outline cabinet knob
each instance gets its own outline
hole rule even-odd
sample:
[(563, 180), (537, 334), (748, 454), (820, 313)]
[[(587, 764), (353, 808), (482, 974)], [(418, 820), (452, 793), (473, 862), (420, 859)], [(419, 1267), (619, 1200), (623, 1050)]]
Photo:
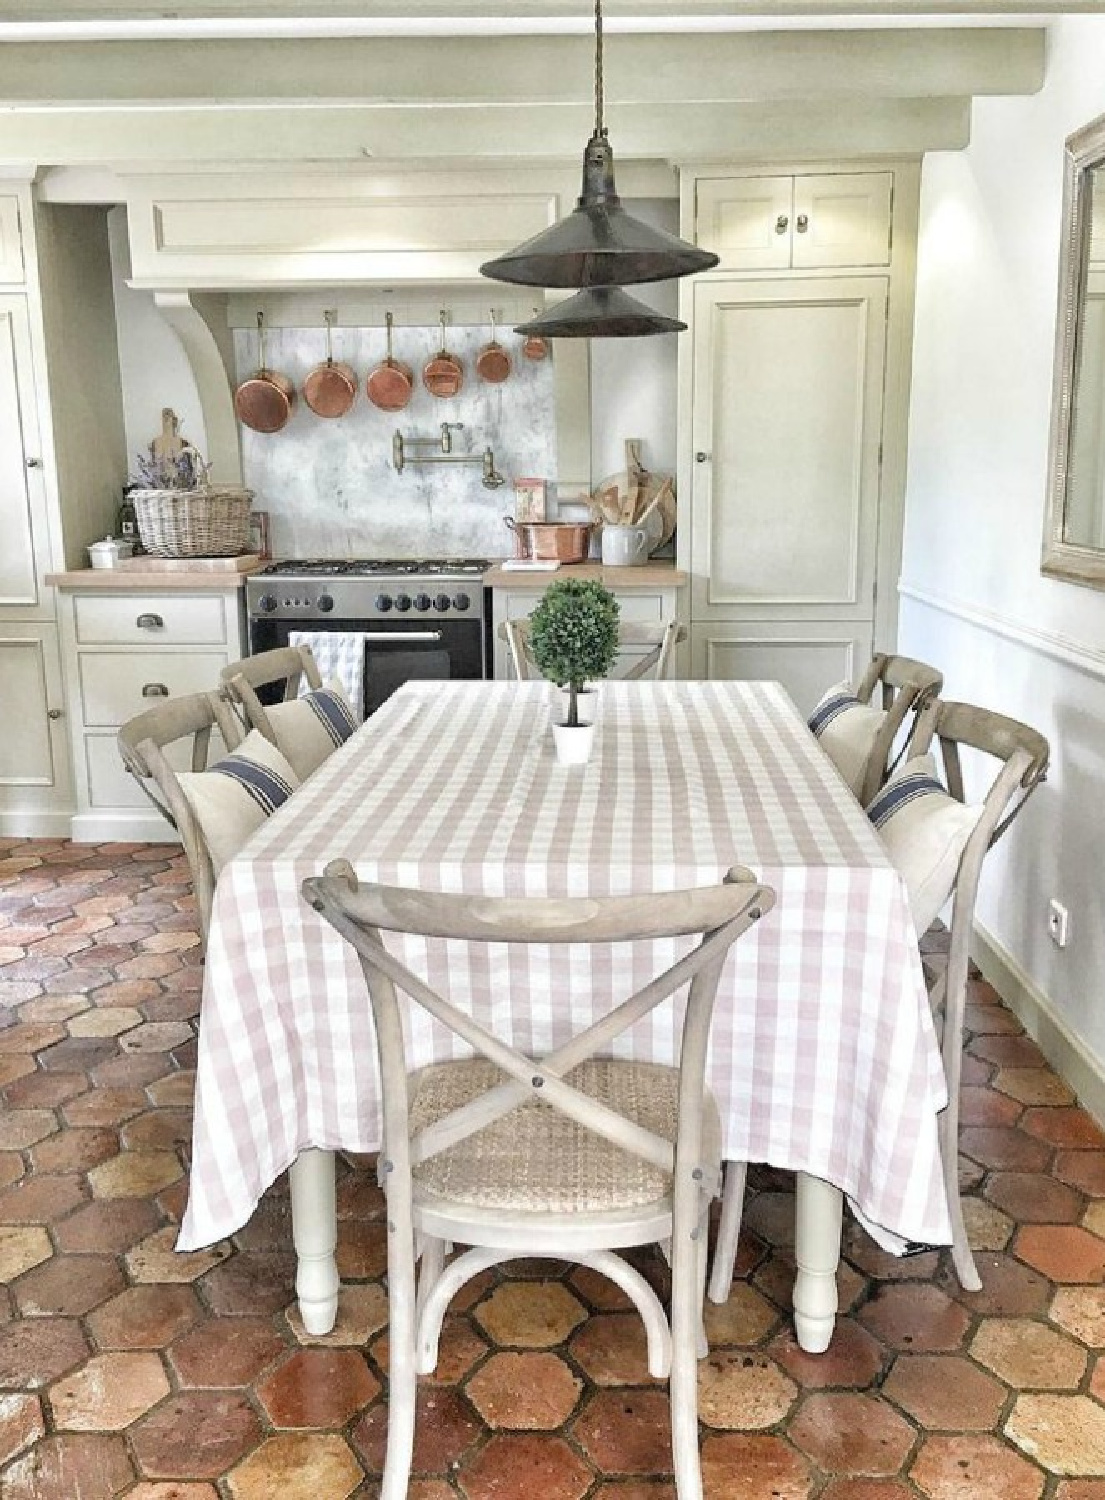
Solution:
[(707, 462), (708, 458), (708, 454), (704, 451), (698, 450), (695, 454), (695, 462), (699, 464), (703, 464)]
[(48, 709), (47, 716), (50, 720), (55, 721), (61, 719), (63, 715), (63, 710), (56, 708)]
[(775, 233), (779, 235), (785, 234), (789, 226), (789, 216), (785, 214), (779, 214), (776, 220), (775, 227)]
[(807, 233), (809, 226), (809, 220), (807, 214), (799, 214), (796, 220), (796, 229), (798, 233)]
[(161, 683), (146, 683), (142, 689), (142, 696), (150, 698), (155, 697), (166, 697), (170, 696), (169, 690), (167, 686)]
[(163, 618), (158, 613), (147, 612), (139, 615), (136, 620), (136, 627), (142, 629), (156, 629), (163, 628), (164, 624)]
[(29, 457), (25, 459), (25, 467), (30, 470), (41, 468), (42, 462), (40, 458), (36, 457)]

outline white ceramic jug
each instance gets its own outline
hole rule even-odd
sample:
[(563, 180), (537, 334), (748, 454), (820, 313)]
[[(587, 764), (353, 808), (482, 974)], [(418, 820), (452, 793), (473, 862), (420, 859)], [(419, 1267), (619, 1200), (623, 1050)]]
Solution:
[(648, 527), (633, 525), (608, 525), (603, 525), (601, 541), (601, 559), (604, 566), (639, 566), (647, 563), (650, 547), (650, 539)]

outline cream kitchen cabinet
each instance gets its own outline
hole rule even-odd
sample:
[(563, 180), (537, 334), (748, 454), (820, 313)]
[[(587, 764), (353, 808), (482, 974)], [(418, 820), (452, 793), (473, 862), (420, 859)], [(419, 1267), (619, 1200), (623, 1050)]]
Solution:
[(722, 269), (730, 270), (796, 270), (889, 265), (891, 253), (891, 218), (893, 175), (889, 172), (840, 173), (698, 178), (695, 187), (695, 242), (719, 255)]
[(121, 763), (116, 744), (117, 729), (128, 719), (167, 697), (216, 689), (221, 667), (245, 654), (244, 616), (241, 587), (219, 579), (199, 583), (200, 574), (176, 587), (128, 587), (122, 579), (91, 580), (95, 575), (75, 573), (58, 577), (61, 627), (68, 681), (68, 707), (75, 774), (77, 808), (71, 836), (78, 841), (129, 840), (164, 841), (173, 834)]

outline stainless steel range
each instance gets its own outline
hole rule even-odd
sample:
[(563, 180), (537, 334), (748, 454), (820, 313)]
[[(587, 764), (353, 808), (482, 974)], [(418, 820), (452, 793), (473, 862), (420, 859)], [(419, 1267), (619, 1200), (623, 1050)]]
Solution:
[(492, 564), (484, 559), (313, 559), (278, 561), (248, 576), (245, 589), (251, 653), (288, 644), (296, 632), (357, 632), (365, 636), (365, 711), (371, 712), (404, 681), (411, 679), (478, 679), (490, 674), (489, 612), (486, 608), (481, 576)]

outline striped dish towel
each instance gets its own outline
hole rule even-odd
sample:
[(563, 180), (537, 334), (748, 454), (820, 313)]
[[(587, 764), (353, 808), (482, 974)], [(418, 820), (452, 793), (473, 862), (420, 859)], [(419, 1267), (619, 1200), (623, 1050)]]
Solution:
[[(311, 648), (324, 683), (336, 679), (354, 710), (358, 721), (363, 723), (365, 702), (365, 643), (368, 636), (363, 632), (328, 632), (294, 631), (289, 633), (289, 645), (305, 645)], [(309, 691), (305, 678), (300, 687), (300, 696)]]

